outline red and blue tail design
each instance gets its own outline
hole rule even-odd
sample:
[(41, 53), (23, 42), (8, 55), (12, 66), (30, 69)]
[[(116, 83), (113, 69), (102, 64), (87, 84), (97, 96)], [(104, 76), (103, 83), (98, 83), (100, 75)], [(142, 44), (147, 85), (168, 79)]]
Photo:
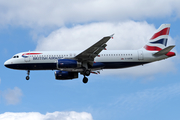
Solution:
[(146, 50), (151, 51), (159, 51), (165, 48), (167, 44), (170, 27), (170, 24), (162, 24), (154, 34), (149, 41), (144, 47)]

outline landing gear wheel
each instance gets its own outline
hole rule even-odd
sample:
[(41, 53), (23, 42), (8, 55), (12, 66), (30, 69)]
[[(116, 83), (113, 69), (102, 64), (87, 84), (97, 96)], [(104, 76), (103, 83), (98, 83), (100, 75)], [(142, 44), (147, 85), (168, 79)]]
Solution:
[(26, 76), (26, 80), (29, 80), (31, 78), (28, 76)]
[(83, 83), (87, 83), (88, 82), (88, 78), (86, 77), (83, 78)]
[(83, 73), (87, 76), (89, 76), (91, 72), (90, 70), (87, 70)]

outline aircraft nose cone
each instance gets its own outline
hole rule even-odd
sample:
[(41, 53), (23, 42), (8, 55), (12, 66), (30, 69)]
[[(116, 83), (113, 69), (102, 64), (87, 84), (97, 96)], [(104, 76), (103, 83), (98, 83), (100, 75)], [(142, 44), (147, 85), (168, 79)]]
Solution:
[(8, 60), (4, 62), (4, 66), (8, 68), (9, 68), (10, 63), (11, 64), (10, 60)]
[(5, 61), (4, 64), (5, 67), (7, 67), (7, 61)]

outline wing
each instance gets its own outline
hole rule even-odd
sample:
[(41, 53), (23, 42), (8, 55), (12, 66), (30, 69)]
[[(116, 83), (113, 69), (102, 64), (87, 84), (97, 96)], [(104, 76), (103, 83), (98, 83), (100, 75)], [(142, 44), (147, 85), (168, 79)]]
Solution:
[(103, 38), (93, 45), (87, 49), (76, 56), (75, 59), (76, 59), (80, 62), (81, 62), (85, 61), (91, 65), (93, 64), (94, 60), (95, 57), (98, 56), (99, 53), (103, 50), (104, 50), (107, 45), (106, 44), (106, 43), (109, 39), (113, 37), (114, 33), (113, 35), (109, 36)]

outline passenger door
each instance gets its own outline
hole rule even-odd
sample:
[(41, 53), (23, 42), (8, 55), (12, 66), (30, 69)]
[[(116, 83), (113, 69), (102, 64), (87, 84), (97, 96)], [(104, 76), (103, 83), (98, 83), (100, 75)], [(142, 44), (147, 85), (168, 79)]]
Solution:
[(143, 60), (144, 59), (143, 52), (142, 50), (138, 50), (138, 58), (139, 60)]
[(26, 62), (30, 62), (30, 55), (27, 53), (24, 57), (24, 61)]

